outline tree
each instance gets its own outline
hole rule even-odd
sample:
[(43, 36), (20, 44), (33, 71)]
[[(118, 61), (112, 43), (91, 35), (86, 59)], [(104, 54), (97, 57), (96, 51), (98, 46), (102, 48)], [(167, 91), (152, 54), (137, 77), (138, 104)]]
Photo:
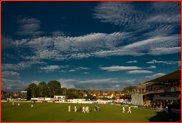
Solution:
[(49, 92), (51, 97), (53, 97), (54, 94), (59, 91), (60, 88), (61, 90), (61, 86), (60, 82), (59, 82), (56, 80), (52, 81), (51, 80), (48, 84), (48, 88), (50, 92)]
[(47, 97), (49, 95), (49, 91), (48, 86), (46, 83), (47, 82), (42, 81), (44, 82), (40, 82), (38, 86), (39, 90), (39, 94), (42, 98), (43, 95), (43, 97)]
[(61, 88), (60, 88), (55, 91), (55, 95), (62, 95), (62, 91), (63, 92)]
[(38, 97), (39, 94), (38, 87), (36, 84), (33, 83), (28, 85), (30, 86), (26, 88), (25, 91), (27, 91), (27, 99), (30, 100), (32, 96), (33, 97)]
[(76, 95), (72, 93), (69, 93), (68, 95), (68, 99), (75, 99), (76, 97)]
[(133, 91), (131, 90), (136, 88), (136, 86), (128, 86), (123, 89), (124, 92), (128, 90), (129, 91)]
[(83, 98), (83, 94), (79, 93), (77, 96), (78, 99), (82, 99)]
[(18, 97), (21, 98), (21, 94), (22, 93), (18, 92)]

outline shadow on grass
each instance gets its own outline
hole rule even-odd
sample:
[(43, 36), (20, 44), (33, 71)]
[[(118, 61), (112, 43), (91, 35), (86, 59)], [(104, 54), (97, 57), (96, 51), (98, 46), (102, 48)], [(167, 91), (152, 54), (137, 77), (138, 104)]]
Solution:
[(154, 116), (149, 118), (147, 116), (146, 118), (151, 122), (170, 122), (171, 117), (173, 120), (173, 122), (180, 122), (181, 120), (181, 114), (176, 113), (172, 113), (166, 114), (166, 112), (156, 112), (158, 113)]
[(67, 120), (62, 122), (69, 122), (73, 120), (74, 119), (71, 119)]

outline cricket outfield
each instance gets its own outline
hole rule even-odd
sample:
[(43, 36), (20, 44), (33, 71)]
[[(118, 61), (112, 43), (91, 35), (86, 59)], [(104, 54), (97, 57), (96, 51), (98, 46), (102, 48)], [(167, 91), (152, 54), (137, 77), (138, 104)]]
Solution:
[[(75, 114), (74, 109), (75, 104), (59, 103), (35, 103), (33, 109), (31, 109), (31, 103), (24, 102), (20, 102), (20, 106), (19, 109), (17, 105), (18, 103), (16, 101), (14, 106), (11, 102), (2, 102), (1, 105), (1, 121), (4, 122), (169, 122), (170, 117), (172, 118), (174, 122), (180, 122), (181, 120), (181, 114), (175, 114), (173, 113), (167, 114), (164, 112), (157, 111), (148, 109), (136, 108), (131, 108), (132, 113), (127, 113), (128, 109), (128, 107), (125, 108), (126, 112), (124, 115), (122, 112), (122, 106), (105, 104), (98, 104), (96, 105), (100, 107), (100, 111), (94, 111), (94, 108), (95, 104), (80, 104), (76, 104), (77, 108), (77, 112)], [(87, 113), (80, 113), (79, 110), (80, 106), (86, 106), (88, 105), (91, 112)], [(71, 112), (68, 112), (68, 108), (69, 104), (71, 107)]]

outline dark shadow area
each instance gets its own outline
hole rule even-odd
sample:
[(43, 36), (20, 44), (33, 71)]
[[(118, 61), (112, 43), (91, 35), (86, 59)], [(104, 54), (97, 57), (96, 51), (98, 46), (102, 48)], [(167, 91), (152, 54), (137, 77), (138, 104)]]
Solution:
[(71, 119), (67, 120), (62, 122), (69, 122), (73, 120), (74, 119)]
[(166, 114), (166, 112), (156, 112), (158, 113), (154, 116), (149, 118), (147, 116), (146, 118), (151, 122), (170, 122), (170, 118), (171, 120), (172, 118), (173, 122), (181, 122), (181, 114), (179, 113), (170, 113)]

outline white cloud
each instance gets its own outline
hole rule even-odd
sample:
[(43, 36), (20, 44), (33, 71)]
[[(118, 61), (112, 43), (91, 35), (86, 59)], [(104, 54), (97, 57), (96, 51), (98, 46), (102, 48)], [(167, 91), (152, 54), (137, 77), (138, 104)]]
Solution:
[(100, 4), (94, 9), (95, 13), (94, 12), (93, 17), (96, 19), (100, 19), (102, 23), (103, 22), (108, 23), (108, 22), (112, 23), (116, 25), (122, 25), (131, 24), (142, 21), (143, 17), (143, 12), (142, 12), (135, 10), (134, 6), (130, 4), (128, 3), (130, 2), (123, 2), (125, 1), (119, 2), (113, 2), (115, 1), (110, 2), (106, 1), (108, 2), (100, 2)]
[(180, 40), (180, 35), (168, 36), (151, 37), (148, 39), (136, 41), (128, 42), (126, 43), (130, 43), (123, 46), (117, 46), (122, 44), (125, 39), (129, 40), (132, 35), (131, 33), (125, 33), (115, 32), (110, 34), (100, 33), (92, 33), (87, 35), (75, 37), (58, 36), (52, 37), (42, 37), (24, 40), (16, 40), (16, 43), (17, 47), (30, 47), (33, 55), (26, 54), (24, 51), (25, 55), (21, 55), (24, 59), (28, 60), (32, 59), (36, 61), (39, 60), (45, 59), (58, 60), (81, 59), (91, 57), (98, 57), (117, 56), (130, 55), (134, 56), (149, 55), (157, 55), (168, 54), (177, 53), (181, 51), (181, 48), (179, 47), (181, 39)]
[(75, 69), (82, 70), (88, 70), (90, 68), (84, 67), (78, 67)]
[(165, 64), (169, 64), (173, 65), (178, 64), (178, 66), (181, 66), (181, 61), (161, 61), (153, 60), (146, 63), (149, 64), (160, 63)]
[(42, 81), (33, 81), (31, 82), (37, 85)]
[(181, 21), (181, 14), (173, 15), (169, 16), (171, 15), (164, 14), (160, 14), (162, 15), (158, 15), (148, 18), (150, 19), (145, 20), (148, 22), (159, 22), (168, 23), (172, 23)]
[(18, 77), (20, 74), (16, 72), (10, 71), (4, 71), (2, 72), (1, 73), (1, 77)]
[(157, 67), (155, 66), (149, 66), (148, 69), (155, 69)]
[[(168, 3), (164, 2), (160, 3), (156, 2), (151, 2), (151, 4), (146, 4), (145, 12), (143, 12), (141, 5), (137, 4), (129, 4), (132, 2), (117, 2), (113, 1), (111, 2), (100, 2), (94, 11), (93, 17), (100, 20), (105, 23), (113, 23), (114, 25), (118, 25), (123, 26), (122, 32), (114, 32), (109, 34), (105, 33), (96, 33), (92, 32), (88, 34), (77, 36), (69, 36), (58, 30), (52, 32), (53, 36), (45, 36), (35, 37), (31, 38), (12, 41), (11, 38), (1, 38), (6, 42), (10, 42), (4, 44), (5, 48), (14, 45), (18, 48), (21, 47), (21, 49), (31, 49), (27, 52), (18, 52), (16, 53), (20, 55), (25, 59), (28, 60), (32, 59), (37, 60), (51, 59), (52, 60), (59, 60), (80, 59), (92, 57), (124, 56), (125, 55), (137, 56), (148, 55), (158, 55), (180, 53), (181, 51), (181, 34), (174, 35), (174, 31), (180, 27), (180, 6), (179, 2), (170, 2)], [(20, 26), (19, 34), (26, 35), (30, 35), (40, 33), (38, 30), (41, 24), (40, 20), (33, 18), (23, 17), (18, 18), (18, 24), (25, 24)], [(139, 33), (143, 34), (140, 37), (135, 35)], [(125, 44), (122, 46), (123, 42)]]
[(24, 17), (23, 19), (20, 15), (18, 19), (17, 18), (17, 23), (20, 24), (19, 31), (15, 33), (17, 34), (20, 35), (39, 35), (43, 33), (42, 31), (37, 31), (40, 27), (41, 22), (40, 21), (40, 20), (32, 18)]
[(75, 72), (77, 70), (72, 69), (67, 72)]
[(127, 70), (138, 69), (142, 69), (142, 68), (135, 66), (113, 66), (109, 67), (100, 67), (101, 70), (114, 71), (118, 71)]
[(179, 53), (181, 51), (181, 47), (175, 47), (167, 48), (161, 47), (163, 48), (155, 48), (150, 50), (148, 54), (154, 55), (158, 55), (171, 54)]
[(52, 71), (52, 72), (57, 69), (60, 69), (60, 66), (56, 65), (49, 65), (45, 67), (41, 67), (40, 69), (43, 69), (47, 71), (47, 72)]
[(119, 85), (116, 85), (116, 87), (119, 87)]
[(126, 73), (131, 74), (143, 74), (154, 73), (152, 71), (144, 70), (132, 70), (134, 71), (129, 71)]
[(25, 83), (19, 80), (16, 80), (4, 79), (2, 77), (1, 82), (3, 83), (16, 84), (22, 84)]
[(62, 68), (70, 67), (67, 65), (63, 66), (53, 65), (48, 65), (45, 67), (44, 67), (39, 68), (47, 71), (45, 72), (54, 72), (54, 71), (59, 69)]
[(61, 70), (59, 71), (58, 72), (66, 73), (66, 71), (64, 70)]
[(135, 61), (129, 61), (125, 63), (137, 63), (137, 60), (133, 60)]
[(144, 76), (150, 79), (151, 80), (165, 75), (165, 73), (157, 73), (155, 74), (154, 74), (150, 76)]
[(26, 68), (28, 68), (35, 64), (45, 64), (47, 63), (43, 62), (32, 60), (34, 61), (27, 61), (21, 62), (17, 64), (3, 64), (2, 62), (1, 66), (1, 70), (8, 70), (6, 69), (13, 70), (20, 70)]

